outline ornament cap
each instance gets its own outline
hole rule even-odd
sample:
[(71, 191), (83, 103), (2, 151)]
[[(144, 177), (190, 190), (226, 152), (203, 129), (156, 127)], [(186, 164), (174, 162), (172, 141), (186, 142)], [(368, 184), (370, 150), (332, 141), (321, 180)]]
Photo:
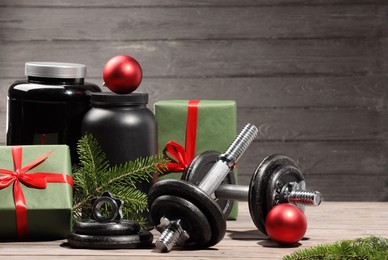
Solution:
[(25, 75), (33, 77), (54, 78), (85, 78), (86, 74), (86, 65), (73, 63), (46, 62), (26, 62), (25, 65)]
[(148, 93), (143, 93), (139, 92), (128, 94), (119, 94), (108, 92), (102, 92), (98, 93), (92, 93), (91, 98), (91, 103), (94, 105), (99, 105), (101, 106), (106, 105), (113, 106), (118, 105), (116, 106), (135, 105), (144, 105), (148, 103)]

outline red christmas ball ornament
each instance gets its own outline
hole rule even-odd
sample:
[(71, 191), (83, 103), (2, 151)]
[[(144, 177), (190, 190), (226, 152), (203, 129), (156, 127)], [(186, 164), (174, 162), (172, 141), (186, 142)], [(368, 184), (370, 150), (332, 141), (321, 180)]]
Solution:
[(139, 63), (132, 57), (123, 55), (119, 55), (112, 58), (106, 63), (103, 70), (103, 74), (104, 84), (112, 91), (119, 94), (127, 94), (135, 91), (140, 84), (142, 80), (142, 69)]
[(284, 204), (280, 204), (272, 208), (267, 215), (265, 222), (265, 226), (268, 236), (273, 240), (279, 243), (284, 244), (294, 244), (298, 242), (304, 235), (307, 229), (307, 221), (305, 216), (302, 210), (296, 206), (291, 204), (285, 203)]

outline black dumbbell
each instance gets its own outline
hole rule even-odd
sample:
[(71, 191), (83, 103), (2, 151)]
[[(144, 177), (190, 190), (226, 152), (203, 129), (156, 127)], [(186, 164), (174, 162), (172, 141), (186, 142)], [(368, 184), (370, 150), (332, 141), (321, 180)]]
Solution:
[(212, 246), (216, 244), (224, 237), (226, 230), (226, 222), (220, 207), (211, 196), (229, 172), (235, 165), (239, 158), (256, 136), (258, 131), (255, 126), (248, 124), (244, 128), (235, 139), (225, 153), (220, 155), (217, 161), (209, 171), (203, 176), (202, 181), (198, 186), (186, 181), (178, 180), (163, 180), (153, 185), (150, 190), (148, 196), (148, 201), (152, 220), (161, 234), (155, 244), (157, 249), (162, 252), (169, 252), (175, 244), (185, 247), (192, 248), (204, 248)]
[[(258, 229), (265, 234), (267, 234), (265, 228), (265, 219), (269, 211), (275, 206), (281, 203), (291, 203), (300, 207), (307, 206), (318, 206), (321, 201), (321, 196), (319, 192), (306, 190), (304, 178), (297, 163), (287, 156), (280, 154), (273, 154), (264, 159), (256, 169), (251, 179), (249, 186), (245, 186), (229, 184), (222, 184), (215, 190), (215, 197), (223, 202), (219, 204), (228, 207), (233, 204), (231, 200), (248, 201), (250, 213), (252, 220)], [(220, 154), (214, 151), (208, 151), (196, 156), (189, 166), (182, 175), (182, 180), (188, 181), (198, 185), (206, 174), (203, 168), (209, 167), (217, 161), (216, 157)], [(222, 208), (223, 212), (228, 212), (229, 208)], [(230, 171), (228, 176), (232, 176), (234, 171)]]

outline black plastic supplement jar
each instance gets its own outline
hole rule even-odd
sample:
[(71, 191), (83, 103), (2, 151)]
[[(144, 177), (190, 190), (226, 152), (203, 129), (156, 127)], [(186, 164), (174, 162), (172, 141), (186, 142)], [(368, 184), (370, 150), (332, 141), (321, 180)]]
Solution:
[[(121, 164), (125, 162), (134, 160), (140, 157), (146, 157), (157, 154), (157, 128), (155, 116), (147, 107), (148, 99), (148, 93), (117, 94), (106, 91), (101, 93), (93, 93), (91, 97), (92, 108), (87, 113), (82, 122), (82, 131), (93, 135), (96, 139), (112, 165)], [(149, 188), (153, 185), (153, 179), (148, 182), (139, 183), (138, 188), (144, 192), (148, 193)]]
[(39, 62), (27, 62), (25, 65), (25, 72), (27, 79), (14, 82), (10, 87), (8, 91), (7, 124), (7, 145), (55, 144), (67, 144), (70, 148), (73, 163), (77, 162), (76, 145), (81, 136), (81, 125), (82, 119), (85, 114), (90, 108), (90, 94), (94, 92), (101, 92), (100, 88), (94, 84), (83, 82), (86, 75), (86, 66), (81, 64), (65, 63)]

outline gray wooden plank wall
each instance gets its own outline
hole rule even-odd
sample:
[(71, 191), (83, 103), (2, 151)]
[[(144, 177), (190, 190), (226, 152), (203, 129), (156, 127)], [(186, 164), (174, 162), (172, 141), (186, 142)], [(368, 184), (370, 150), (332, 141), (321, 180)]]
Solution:
[(88, 81), (102, 83), (101, 72), (104, 64), (110, 57), (120, 54), (133, 55), (141, 64), (144, 71), (144, 80), (139, 90), (150, 92), (150, 108), (156, 100), (175, 99), (235, 99), (238, 103), (238, 128), (250, 121), (259, 127), (259, 136), (240, 161), (240, 183), (247, 184), (254, 169), (265, 156), (276, 152), (285, 153), (298, 161), (305, 175), (308, 187), (320, 190), (326, 200), (388, 201), (388, 112), (387, 108), (388, 68), (388, 0), (207, 0), (195, 1), (161, 0), (112, 1), (94, 0), (0, 0), (0, 89), (1, 93), (0, 112), (0, 135), (5, 136), (6, 92), (11, 82), (24, 77), (24, 62), (29, 61), (55, 61), (84, 63), (88, 66)]

